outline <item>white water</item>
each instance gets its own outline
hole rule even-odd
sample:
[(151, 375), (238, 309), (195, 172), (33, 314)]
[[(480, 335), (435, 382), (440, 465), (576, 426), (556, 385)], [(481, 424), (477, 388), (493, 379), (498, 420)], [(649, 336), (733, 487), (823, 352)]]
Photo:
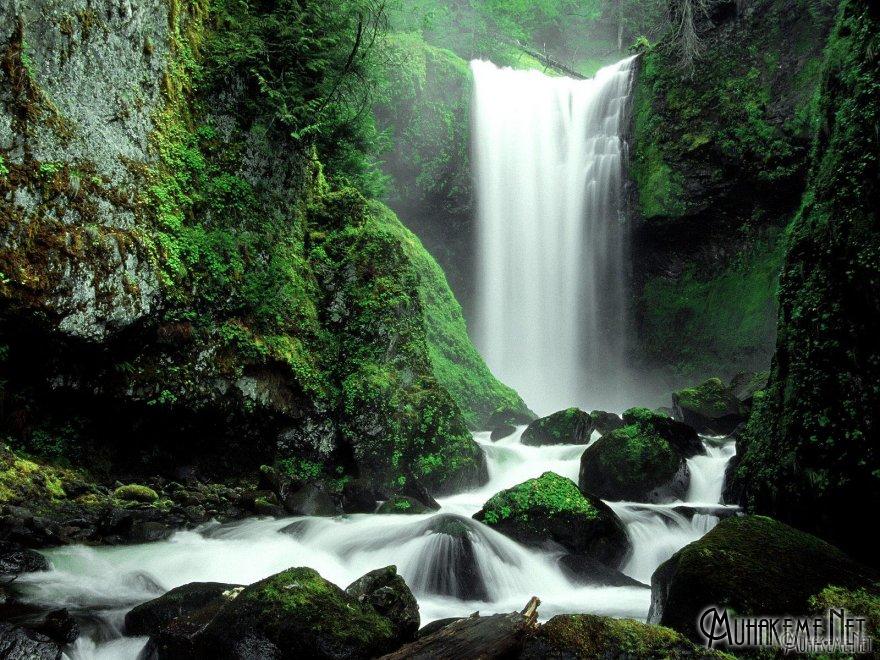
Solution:
[[(483, 488), (443, 499), (441, 512), (421, 515), (349, 515), (331, 518), (250, 519), (234, 524), (176, 533), (169, 541), (131, 546), (93, 548), (76, 546), (47, 551), (54, 570), (19, 577), (29, 601), (64, 607), (95, 622), (68, 653), (71, 658), (135, 658), (146, 640), (139, 638), (120, 638), (125, 611), (170, 589), (192, 581), (216, 581), (247, 584), (292, 566), (309, 566), (343, 587), (367, 571), (395, 563), (419, 600), (422, 623), (448, 616), (520, 610), (532, 594), (541, 597), (541, 618), (564, 612), (588, 612), (645, 619), (651, 594), (647, 588), (587, 586), (571, 583), (557, 568), (558, 555), (524, 547), (470, 518), (492, 494), (549, 470), (576, 480), (583, 445), (531, 447), (520, 444), (521, 427), (512, 435), (493, 444), (484, 433), (475, 436), (486, 452), (491, 482)], [(673, 508), (697, 504), (650, 505), (629, 503), (610, 503), (624, 521), (636, 550), (623, 572), (647, 583), (652, 571), (672, 553), (710, 529), (718, 518), (701, 514), (692, 519)], [(460, 542), (436, 529), (439, 523), (452, 519), (466, 526), (476, 568), (462, 556)], [(707, 471), (723, 479), (723, 465), (732, 453), (730, 443), (720, 446), (717, 466)], [(484, 588), (483, 599), (460, 599), (462, 587), (472, 587), (481, 578)], [(697, 494), (702, 508), (714, 488)], [(461, 581), (465, 573), (473, 579)]]
[(627, 229), (622, 204), (625, 145), (621, 138), (631, 81), (633, 57), (600, 70), (592, 80), (578, 80), (504, 68), (485, 61), (472, 61), (475, 83), (473, 135), (476, 189), (479, 207), (478, 237), (479, 273), (475, 340), (491, 369), (503, 381), (514, 387), (537, 413), (546, 414), (573, 404), (622, 411), (634, 399), (636, 383), (628, 372), (625, 356), (630, 325), (627, 312)]

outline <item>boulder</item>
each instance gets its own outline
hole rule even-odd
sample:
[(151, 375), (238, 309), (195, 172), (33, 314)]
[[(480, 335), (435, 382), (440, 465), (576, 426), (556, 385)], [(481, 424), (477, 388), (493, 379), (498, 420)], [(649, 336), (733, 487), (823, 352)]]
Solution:
[(419, 629), (420, 619), (417, 601), (404, 580), (397, 573), (396, 566), (388, 566), (367, 573), (346, 588), (346, 593), (355, 598), (361, 603), (370, 605), (381, 615), (387, 618), (394, 627), (394, 637), (403, 644), (414, 639)]
[(0, 554), (0, 575), (5, 576), (16, 575), (24, 573), (43, 571), (50, 570), (51, 566), (48, 560), (42, 555), (35, 551), (27, 549), (14, 550)]
[(414, 497), (406, 496), (396, 496), (382, 503), (376, 511), (379, 514), (416, 514), (429, 513), (440, 508), (433, 508), (429, 507)]
[(569, 408), (541, 418), (530, 423), (523, 433), (521, 439), (522, 444), (533, 446), (564, 444), (588, 444), (593, 428), (593, 421), (591, 415), (577, 408)]
[(729, 389), (738, 400), (747, 408), (751, 408), (756, 393), (766, 389), (769, 377), (769, 371), (764, 371), (760, 372), (740, 372), (733, 377), (729, 385)]
[(490, 438), (493, 442), (509, 436), (516, 432), (516, 426), (502, 423), (493, 427), (490, 434)]
[(241, 585), (211, 582), (193, 582), (173, 589), (158, 598), (139, 605), (128, 612), (125, 617), (125, 629), (127, 634), (135, 636), (156, 634), (174, 619), (195, 612), (216, 601), (225, 602), (224, 594), (230, 593)]
[(870, 584), (876, 577), (872, 571), (856, 563), (835, 547), (813, 536), (764, 516), (744, 516), (725, 519), (702, 538), (684, 547), (659, 567), (651, 577), (652, 599), (648, 620), (674, 629), (696, 641), (700, 640), (696, 625), (698, 617), (710, 604), (731, 609), (740, 615), (773, 614), (805, 615), (810, 612), (809, 599), (829, 585), (845, 588), (856, 588)]
[(395, 624), (374, 609), (323, 578), (313, 569), (300, 567), (289, 569), (248, 586), (231, 601), (225, 605), (193, 640), (195, 657), (220, 657), (232, 659), (258, 658), (297, 659), (306, 657), (320, 659), (348, 659), (373, 657), (391, 651), (399, 645)]
[(619, 619), (588, 614), (566, 614), (553, 617), (539, 628), (534, 635), (527, 638), (518, 658), (522, 660), (542, 660), (546, 658), (574, 659), (601, 658), (605, 660), (640, 658), (723, 658), (728, 656), (695, 645), (679, 633), (671, 629), (627, 619)]
[(589, 414), (593, 422), (593, 427), (600, 435), (604, 435), (625, 425), (619, 414), (595, 410)]
[(526, 425), (533, 421), (536, 417), (534, 414), (526, 410), (518, 410), (502, 408), (493, 412), (489, 419), (488, 428), (492, 429), (502, 425), (513, 426), (522, 425)]
[(316, 483), (309, 483), (294, 491), (286, 493), (281, 502), (287, 512), (294, 515), (319, 516), (332, 516), (338, 514), (339, 510), (330, 494), (320, 485)]
[(77, 622), (67, 609), (56, 609), (47, 613), (40, 622), (30, 627), (48, 637), (59, 644), (65, 645), (74, 643), (79, 636), (80, 632), (79, 624)]
[(559, 567), (569, 580), (585, 585), (633, 587), (648, 589), (649, 586), (630, 577), (617, 570), (610, 567), (589, 556), (569, 554), (562, 556), (559, 560)]
[(62, 649), (58, 644), (45, 635), (32, 630), (5, 622), (0, 622), (0, 658), (7, 660), (60, 660), (62, 656)]
[(148, 486), (137, 484), (129, 484), (118, 487), (113, 493), (113, 497), (120, 500), (145, 503), (151, 503), (156, 501), (159, 497), (156, 491)]
[(623, 420), (626, 425), (603, 436), (588, 448), (581, 457), (579, 485), (583, 493), (591, 493), (603, 499), (618, 501), (659, 502), (671, 501), (683, 497), (687, 491), (689, 476), (686, 459), (705, 450), (696, 432), (686, 425), (643, 408), (634, 408), (624, 413)]
[(680, 390), (672, 394), (673, 412), (675, 418), (691, 426), (701, 433), (720, 435), (728, 434), (747, 419), (748, 409), (737, 397), (732, 389), (727, 387), (717, 378), (711, 378), (697, 386)]
[(438, 535), (437, 542), (431, 546), (431, 552), (426, 555), (418, 577), (422, 590), (426, 593), (456, 598), (468, 601), (489, 601), (489, 592), (476, 558), (475, 541), (487, 541), (477, 537), (476, 523), (467, 518), (453, 514), (441, 514), (428, 519), (421, 530), (421, 534)]
[(472, 517), (520, 543), (538, 547), (560, 547), (573, 554), (584, 554), (611, 566), (618, 566), (630, 550), (630, 544), (623, 525), (611, 509), (597, 498), (581, 493), (575, 483), (552, 472), (545, 472), (541, 476), (497, 493)]

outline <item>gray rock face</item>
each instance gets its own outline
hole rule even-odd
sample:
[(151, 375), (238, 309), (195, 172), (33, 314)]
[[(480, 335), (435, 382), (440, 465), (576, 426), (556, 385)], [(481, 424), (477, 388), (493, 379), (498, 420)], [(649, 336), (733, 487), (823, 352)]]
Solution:
[(8, 177), (0, 178), (0, 207), (6, 224), (0, 235), (0, 264), (4, 277), (1, 294), (15, 306), (32, 309), (55, 329), (74, 337), (97, 341), (151, 313), (159, 303), (159, 284), (145, 243), (137, 231), (138, 167), (151, 161), (150, 142), (154, 116), (163, 103), (162, 83), (169, 47), (167, 7), (161, 0), (114, 0), (53, 2), (49, 0), (11, 0), (0, 5), (0, 49), (7, 63), (0, 88), (0, 150)]

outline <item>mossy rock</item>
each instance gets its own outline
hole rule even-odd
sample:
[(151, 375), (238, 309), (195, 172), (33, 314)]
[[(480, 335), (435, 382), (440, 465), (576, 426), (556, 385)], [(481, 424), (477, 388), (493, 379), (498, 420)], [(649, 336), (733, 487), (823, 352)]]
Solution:
[(237, 597), (221, 609), (195, 641), (196, 653), (202, 657), (247, 658), (270, 657), (279, 659), (312, 658), (330, 659), (367, 658), (383, 654), (396, 647), (395, 627), (389, 619), (380, 615), (371, 605), (362, 602), (326, 580), (311, 568), (291, 568), (246, 587)]
[(174, 619), (191, 614), (213, 603), (231, 600), (231, 596), (236, 588), (244, 588), (240, 585), (212, 582), (194, 582), (177, 587), (157, 598), (137, 606), (128, 612), (125, 617), (125, 630), (127, 634), (136, 636), (157, 634)]
[(150, 503), (157, 501), (159, 498), (158, 493), (150, 487), (138, 484), (129, 484), (118, 487), (113, 493), (113, 497), (120, 500), (133, 502)]
[(533, 446), (565, 444), (588, 444), (594, 425), (590, 414), (573, 407), (536, 420), (530, 423), (523, 433), (521, 439), (522, 444)]
[(595, 410), (590, 413), (593, 423), (593, 428), (601, 436), (624, 426), (624, 423), (620, 415), (605, 411)]
[(831, 585), (849, 589), (869, 586), (876, 577), (873, 571), (856, 563), (835, 547), (813, 536), (764, 516), (744, 516), (725, 519), (701, 539), (684, 547), (658, 568), (652, 577), (652, 601), (648, 622), (669, 626), (696, 641), (700, 640), (696, 625), (697, 617), (711, 604), (730, 609), (740, 615), (782, 613), (798, 616), (810, 613), (810, 598)]
[(377, 514), (418, 514), (429, 513), (434, 510), (414, 497), (406, 496), (396, 496), (382, 503), (376, 511)]
[(699, 432), (710, 434), (727, 434), (746, 421), (748, 409), (737, 397), (732, 389), (728, 387), (718, 378), (710, 378), (697, 386), (680, 390), (672, 394), (674, 417), (694, 428)]
[(345, 588), (346, 593), (355, 598), (361, 603), (371, 606), (381, 615), (391, 621), (395, 629), (394, 636), (400, 642), (406, 643), (414, 639), (419, 628), (420, 620), (418, 603), (403, 578), (397, 574), (396, 566), (392, 565), (369, 572)]
[(546, 658), (587, 659), (603, 658), (603, 660), (645, 658), (724, 658), (729, 656), (697, 646), (675, 630), (628, 619), (619, 619), (588, 614), (567, 614), (553, 617), (539, 628), (536, 633), (527, 640), (519, 657), (522, 660), (542, 660)]
[(623, 418), (626, 425), (603, 436), (587, 449), (582, 456), (579, 477), (579, 485), (582, 491), (596, 495), (604, 499), (649, 502), (662, 502), (682, 498), (686, 493), (689, 479), (686, 458), (705, 451), (694, 429), (644, 408), (634, 408), (625, 412)]
[(829, 586), (808, 600), (812, 614), (823, 615), (830, 609), (843, 609), (852, 615), (864, 616), (867, 620), (866, 631), (872, 642), (872, 646), (875, 651), (879, 648), (880, 638), (880, 584), (875, 583), (870, 589), (860, 588), (852, 589), (836, 586)]
[(485, 503), (480, 511), (472, 517), (521, 543), (538, 547), (561, 547), (571, 553), (586, 555), (614, 567), (620, 564), (631, 548), (623, 525), (611, 509), (597, 498), (581, 493), (575, 483), (552, 472), (546, 472), (540, 476), (498, 493)]

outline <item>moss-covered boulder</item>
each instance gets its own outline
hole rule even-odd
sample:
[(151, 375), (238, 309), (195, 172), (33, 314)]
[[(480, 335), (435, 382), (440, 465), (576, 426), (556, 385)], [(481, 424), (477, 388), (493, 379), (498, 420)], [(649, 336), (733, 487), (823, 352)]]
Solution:
[(570, 553), (587, 555), (616, 568), (630, 551), (630, 544), (622, 523), (610, 509), (597, 498), (581, 493), (575, 483), (552, 472), (546, 472), (539, 477), (497, 493), (472, 517), (494, 529), (524, 544), (541, 547), (561, 547)]
[(394, 623), (374, 610), (373, 606), (350, 595), (309, 568), (292, 568), (248, 586), (230, 602), (221, 609), (195, 640), (195, 651), (202, 657), (246, 658), (267, 657), (292, 660), (296, 658), (347, 659), (375, 657), (389, 651), (398, 645)]
[(868, 586), (875, 577), (872, 571), (856, 563), (835, 547), (813, 536), (766, 517), (744, 516), (725, 519), (701, 539), (684, 547), (658, 568), (652, 576), (652, 601), (648, 620), (674, 629), (695, 640), (699, 640), (696, 622), (699, 614), (712, 604), (731, 609), (740, 615), (776, 613), (803, 615), (810, 611), (810, 598), (830, 585), (848, 588)]
[(420, 622), (419, 608), (415, 598), (403, 578), (398, 575), (395, 566), (388, 566), (367, 573), (346, 588), (346, 593), (355, 598), (361, 603), (370, 605), (381, 615), (387, 618), (393, 624), (395, 639), (404, 643), (412, 640), (418, 631)]
[(555, 616), (545, 623), (526, 641), (523, 649), (518, 657), (523, 660), (542, 660), (546, 658), (562, 658), (574, 660), (601, 658), (605, 660), (619, 660), (637, 658), (724, 658), (729, 656), (697, 646), (675, 630), (628, 619), (619, 619), (588, 614), (567, 614)]
[(534, 446), (561, 444), (588, 444), (595, 424), (590, 414), (578, 408), (573, 407), (538, 419), (530, 423), (523, 433), (521, 439), (522, 444)]
[(699, 385), (677, 391), (672, 394), (673, 409), (675, 418), (691, 426), (701, 433), (722, 435), (729, 433), (746, 421), (748, 410), (738, 398), (732, 389), (728, 387), (718, 378), (710, 378)]
[(872, 642), (873, 649), (876, 653), (880, 639), (880, 584), (876, 583), (869, 589), (864, 588), (850, 589), (838, 586), (829, 586), (810, 598), (809, 603), (811, 613), (819, 615), (825, 615), (829, 609), (844, 609), (851, 615), (863, 616), (867, 619), (866, 632)]
[(686, 459), (704, 451), (698, 436), (691, 427), (643, 408), (633, 408), (623, 414), (624, 426), (603, 436), (587, 449), (581, 457), (579, 485), (583, 492), (592, 493), (604, 499), (650, 502), (663, 502), (683, 497), (687, 490), (689, 478)]
[(134, 502), (151, 503), (156, 501), (159, 497), (155, 490), (147, 486), (139, 484), (129, 484), (118, 487), (112, 495), (117, 499)]
[(437, 509), (437, 507), (430, 507), (421, 501), (413, 497), (407, 496), (395, 496), (383, 502), (376, 511), (377, 514), (416, 514), (429, 513)]

